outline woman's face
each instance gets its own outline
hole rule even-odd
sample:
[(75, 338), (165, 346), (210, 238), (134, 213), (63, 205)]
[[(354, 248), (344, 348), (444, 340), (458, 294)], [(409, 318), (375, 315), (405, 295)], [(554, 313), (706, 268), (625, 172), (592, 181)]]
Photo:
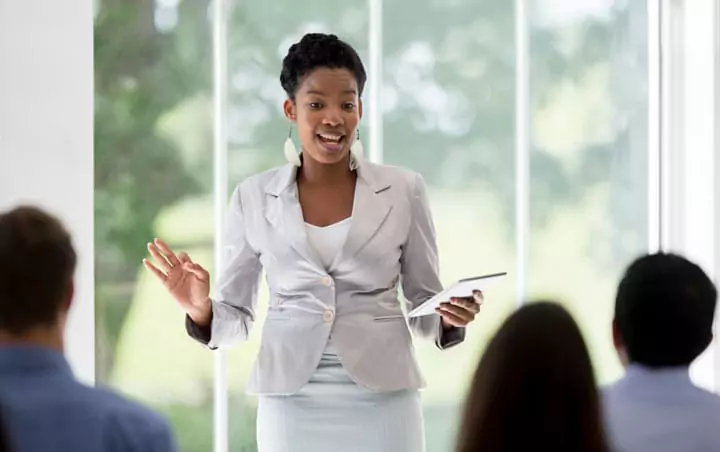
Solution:
[(355, 135), (362, 112), (362, 104), (359, 98), (357, 83), (352, 73), (345, 69), (318, 68), (304, 77), (297, 91), (294, 102), (288, 99), (284, 104), (285, 116), (296, 124), (305, 158), (310, 158), (322, 164), (334, 164), (342, 161), (348, 156), (350, 148), (355, 139)]

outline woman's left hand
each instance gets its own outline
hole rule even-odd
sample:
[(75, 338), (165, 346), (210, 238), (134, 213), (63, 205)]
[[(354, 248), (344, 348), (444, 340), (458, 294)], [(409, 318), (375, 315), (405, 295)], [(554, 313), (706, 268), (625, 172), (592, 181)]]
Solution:
[(443, 328), (458, 327), (464, 327), (474, 320), (476, 316), (479, 312), (484, 300), (483, 295), (481, 291), (474, 291), (472, 297), (453, 298), (448, 302), (441, 303), (440, 307), (436, 308), (436, 312), (442, 317)]

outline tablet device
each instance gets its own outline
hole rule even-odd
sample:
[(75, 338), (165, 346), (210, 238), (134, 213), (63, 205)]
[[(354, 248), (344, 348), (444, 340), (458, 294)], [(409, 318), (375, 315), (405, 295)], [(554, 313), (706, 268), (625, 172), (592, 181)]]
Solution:
[(507, 272), (496, 273), (480, 276), (461, 279), (408, 313), (408, 317), (416, 317), (434, 314), (437, 314), (435, 310), (442, 302), (446, 302), (453, 298), (471, 297), (474, 290), (484, 291), (495, 283), (500, 279), (507, 275)]

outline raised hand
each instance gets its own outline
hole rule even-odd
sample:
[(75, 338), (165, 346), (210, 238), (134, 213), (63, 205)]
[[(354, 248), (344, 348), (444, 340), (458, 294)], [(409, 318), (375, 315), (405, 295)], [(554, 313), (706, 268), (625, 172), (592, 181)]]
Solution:
[(195, 323), (201, 326), (206, 326), (210, 324), (212, 314), (209, 296), (210, 286), (210, 275), (203, 267), (196, 263), (184, 252), (176, 255), (165, 242), (156, 238), (153, 243), (148, 243), (147, 247), (155, 262), (155, 264), (148, 259), (143, 259), (144, 266), (154, 274), (164, 285), (170, 294)]

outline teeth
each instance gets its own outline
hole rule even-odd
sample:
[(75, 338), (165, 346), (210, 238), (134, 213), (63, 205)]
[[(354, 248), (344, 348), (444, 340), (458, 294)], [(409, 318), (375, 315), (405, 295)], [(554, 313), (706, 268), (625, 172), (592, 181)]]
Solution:
[(319, 136), (323, 139), (327, 141), (330, 141), (339, 142), (342, 137), (341, 135), (335, 135), (319, 134)]

